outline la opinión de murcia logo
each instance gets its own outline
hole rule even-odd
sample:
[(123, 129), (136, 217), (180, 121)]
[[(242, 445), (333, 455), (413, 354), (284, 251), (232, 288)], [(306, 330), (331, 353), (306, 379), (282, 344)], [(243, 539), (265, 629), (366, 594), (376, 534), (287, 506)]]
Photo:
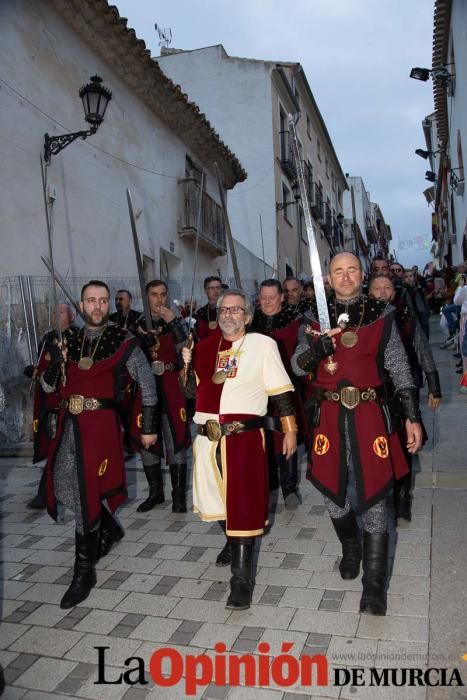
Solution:
[[(337, 668), (329, 669), (327, 657), (321, 654), (297, 658), (290, 653), (294, 645), (289, 642), (282, 643), (280, 655), (271, 656), (269, 642), (259, 642), (256, 654), (227, 654), (227, 645), (221, 641), (214, 645), (214, 654), (182, 655), (177, 649), (166, 647), (155, 650), (148, 661), (150, 678), (156, 686), (163, 688), (173, 687), (182, 682), (187, 696), (195, 695), (200, 687), (211, 685), (224, 686), (268, 687), (272, 685), (287, 687), (298, 684), (304, 688), (314, 686), (371, 686), (375, 687), (426, 686), (464, 686), (459, 670), (444, 668)], [(105, 653), (109, 646), (94, 646), (98, 653), (98, 679), (95, 684), (129, 685), (148, 684), (145, 661), (142, 657), (132, 656), (124, 661), (125, 670), (118, 675), (107, 673)]]

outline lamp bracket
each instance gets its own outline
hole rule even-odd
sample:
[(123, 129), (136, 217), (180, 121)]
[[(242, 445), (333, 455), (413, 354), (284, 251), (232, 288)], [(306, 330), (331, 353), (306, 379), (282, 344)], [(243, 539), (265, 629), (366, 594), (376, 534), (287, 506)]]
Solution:
[(85, 139), (89, 136), (95, 134), (97, 130), (97, 126), (93, 126), (89, 129), (67, 134), (50, 136), (46, 132), (44, 143), (44, 159), (47, 164), (50, 164), (51, 155), (56, 155), (74, 141), (79, 138)]

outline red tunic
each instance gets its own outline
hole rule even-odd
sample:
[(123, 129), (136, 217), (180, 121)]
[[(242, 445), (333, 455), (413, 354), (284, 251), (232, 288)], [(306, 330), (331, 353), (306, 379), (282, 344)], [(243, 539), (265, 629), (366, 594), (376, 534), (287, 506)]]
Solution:
[(46, 369), (51, 359), (44, 348), (41, 354), (36, 370), (37, 377), (34, 384), (33, 411), (33, 464), (47, 458), (51, 442), (51, 438), (48, 433), (49, 422), (58, 409), (59, 398), (57, 392), (49, 393), (44, 392), (40, 384), (39, 378)]
[[(213, 336), (220, 338), (222, 334), (217, 322), (217, 314), (216, 310), (213, 311), (209, 310), (209, 306), (205, 305), (199, 309), (196, 315), (196, 325), (195, 329), (199, 340), (203, 340)], [(214, 328), (209, 328), (209, 321), (217, 323)]]
[[(347, 415), (352, 458), (355, 475), (358, 501), (362, 509), (367, 509), (382, 499), (393, 483), (394, 477), (399, 478), (408, 472), (408, 468), (397, 435), (389, 436), (379, 402), (361, 402), (353, 409), (347, 409), (339, 403), (324, 400), (320, 403), (320, 425), (314, 428), (310, 448), (309, 478), (319, 490), (340, 506), (344, 505), (347, 488), (348, 474), (344, 420)], [(338, 335), (334, 359), (338, 364), (337, 372), (332, 375), (325, 371), (325, 360), (319, 363), (314, 386), (323, 390), (334, 390), (349, 386), (365, 389), (382, 387), (383, 379), (380, 373), (384, 350), (394, 318), (389, 316), (358, 329), (358, 343), (352, 348), (344, 348)]]
[[(84, 411), (77, 415), (72, 415), (66, 408), (60, 407), (58, 417), (57, 435), (52, 444), (46, 467), (47, 473), (47, 508), (50, 515), (57, 520), (57, 508), (53, 485), (53, 472), (55, 459), (66, 421), (71, 421), (76, 445), (78, 480), (80, 492), (84, 531), (89, 532), (101, 518), (101, 502), (106, 498), (112, 512), (127, 499), (127, 492), (124, 462), (122, 426), (116, 409), (101, 409), (93, 411)], [(103, 360), (94, 363), (88, 371), (79, 369), (77, 362), (69, 359), (67, 363), (67, 381), (66, 386), (59, 385), (59, 395), (60, 401), (69, 399), (72, 394), (92, 398), (117, 400), (119, 386), (119, 375), (135, 345), (135, 339), (124, 341), (115, 353)]]

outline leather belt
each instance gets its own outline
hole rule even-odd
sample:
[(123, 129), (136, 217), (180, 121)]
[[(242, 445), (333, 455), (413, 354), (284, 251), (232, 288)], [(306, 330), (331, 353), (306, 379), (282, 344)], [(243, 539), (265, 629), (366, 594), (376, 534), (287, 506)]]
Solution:
[(219, 441), (222, 437), (240, 433), (259, 428), (266, 427), (264, 417), (259, 416), (257, 417), (248, 419), (241, 421), (234, 421), (222, 424), (215, 420), (209, 420), (203, 425), (197, 425), (198, 436), (199, 435), (207, 436), (210, 441)]
[(378, 400), (378, 394), (377, 390), (373, 388), (361, 389), (351, 386), (347, 386), (334, 391), (324, 391), (323, 398), (329, 401), (339, 403), (348, 409), (352, 410), (361, 402), (372, 402)]
[(88, 397), (85, 397), (81, 395), (70, 395), (69, 398), (60, 402), (60, 408), (68, 410), (72, 415), (78, 415), (85, 411), (93, 411), (103, 409), (116, 409), (117, 405), (116, 401), (112, 399), (104, 399)]

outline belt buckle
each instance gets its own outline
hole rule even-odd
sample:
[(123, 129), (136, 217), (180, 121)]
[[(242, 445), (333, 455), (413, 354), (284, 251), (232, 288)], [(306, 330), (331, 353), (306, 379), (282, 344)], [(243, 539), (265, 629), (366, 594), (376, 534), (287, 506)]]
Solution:
[(99, 401), (95, 398), (85, 398), (83, 404), (83, 409), (93, 411), (98, 409), (99, 407)]
[(84, 409), (84, 397), (81, 395), (70, 395), (68, 402), (68, 409), (70, 413), (74, 415), (78, 415), (82, 413)]
[(352, 410), (359, 404), (360, 400), (360, 390), (356, 387), (349, 386), (351, 387), (343, 387), (341, 390), (341, 402), (344, 407), (350, 410)]
[(229, 434), (234, 434), (240, 432), (245, 427), (243, 423), (239, 421), (234, 421), (227, 425), (226, 429)]
[(216, 442), (220, 440), (222, 436), (221, 426), (219, 422), (211, 419), (207, 420), (205, 425), (206, 435), (210, 441)]

